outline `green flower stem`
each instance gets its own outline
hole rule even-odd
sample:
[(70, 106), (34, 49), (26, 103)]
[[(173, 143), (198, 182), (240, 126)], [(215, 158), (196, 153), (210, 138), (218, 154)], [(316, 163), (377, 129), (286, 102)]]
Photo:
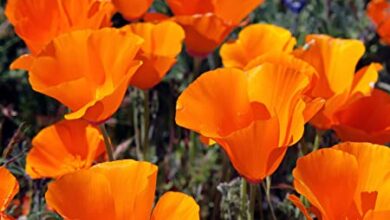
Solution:
[(241, 200), (240, 214), (238, 219), (241, 220), (243, 220), (247, 213), (247, 204), (248, 200), (247, 193), (247, 183), (245, 179), (243, 177), (241, 180), (241, 188), (240, 192)]
[(313, 145), (313, 147), (312, 151), (316, 151), (319, 147), (321, 141), (322, 133), (321, 131), (317, 130), (316, 129), (316, 133)]
[(99, 126), (104, 138), (106, 152), (108, 157), (109, 162), (110, 161), (114, 161), (115, 159), (113, 153), (113, 149), (111, 140), (107, 131), (105, 127), (105, 124), (102, 124)]
[(250, 184), (250, 196), (249, 211), (248, 220), (254, 220), (255, 207), (257, 186), (256, 184)]
[(273, 220), (277, 220), (272, 203), (271, 198), (270, 190), (271, 188), (271, 178), (269, 177), (267, 177), (265, 182), (263, 182), (263, 186), (265, 190), (266, 195), (266, 199), (270, 209), (271, 215)]
[(150, 106), (149, 99), (149, 92), (148, 90), (144, 90), (143, 92), (144, 96), (144, 110), (143, 114), (144, 120), (143, 119), (144, 124), (143, 143), (143, 156), (145, 161), (148, 161), (149, 159), (149, 136), (150, 118), (150, 109), (149, 104)]

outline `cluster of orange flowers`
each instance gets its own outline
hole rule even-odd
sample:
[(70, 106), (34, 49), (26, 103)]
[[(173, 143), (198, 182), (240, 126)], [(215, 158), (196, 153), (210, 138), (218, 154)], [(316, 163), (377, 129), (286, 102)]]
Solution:
[[(233, 29), (241, 25), (244, 18), (260, 4), (262, 0), (249, 0), (239, 3), (234, 0), (167, 0), (174, 17), (155, 13), (145, 14), (153, 1), (106, 0), (8, 0), (6, 15), (31, 52), (17, 59), (10, 68), (27, 70), (30, 84), (34, 90), (54, 98), (70, 109), (64, 120), (45, 128), (33, 139), (32, 148), (27, 157), (26, 172), (31, 178), (55, 178), (49, 185), (46, 197), (47, 204), (66, 219), (199, 219), (199, 207), (191, 197), (181, 193), (169, 192), (163, 195), (152, 211), (156, 185), (157, 167), (150, 163), (131, 160), (122, 160), (91, 165), (104, 153), (104, 138), (97, 126), (111, 117), (118, 109), (129, 85), (146, 90), (158, 84), (175, 63), (184, 41), (188, 53), (202, 58), (216, 49)], [(313, 214), (322, 219), (390, 219), (390, 149), (381, 145), (390, 141), (390, 94), (374, 88), (381, 65), (373, 63), (355, 72), (357, 63), (365, 51), (363, 43), (357, 40), (341, 39), (323, 35), (308, 35), (305, 46), (295, 49), (296, 40), (288, 30), (269, 24), (255, 24), (244, 27), (237, 39), (223, 44), (220, 51), (224, 67), (204, 73), (185, 89), (178, 99), (176, 109), (176, 123), (200, 134), (206, 144), (218, 143), (227, 154), (238, 173), (251, 183), (259, 183), (277, 169), (288, 149), (301, 139), (307, 122), (322, 130), (333, 129), (342, 141), (370, 142), (375, 144), (349, 142), (313, 152), (299, 159), (293, 172), (295, 189), (312, 204), (308, 209), (294, 194), (289, 197), (309, 220)], [(0, 218), (8, 219), (4, 210), (18, 190), (17, 181), (3, 166), (0, 170)], [(373, 0), (368, 12), (378, 26), (378, 32), (384, 41), (390, 42), (388, 33), (390, 22), (388, 11), (380, 14), (376, 11), (390, 4), (384, 0)], [(132, 23), (121, 28), (111, 28), (111, 16), (118, 11)], [(146, 22), (135, 22), (142, 17)]]

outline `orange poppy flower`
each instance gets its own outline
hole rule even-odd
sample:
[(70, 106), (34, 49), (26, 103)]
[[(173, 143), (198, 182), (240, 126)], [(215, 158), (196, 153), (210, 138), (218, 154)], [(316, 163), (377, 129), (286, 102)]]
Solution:
[(135, 20), (141, 17), (145, 14), (152, 4), (154, 0), (112, 0), (112, 2), (117, 9), (122, 15), (124, 18), (130, 21)]
[(27, 1), (23, 0), (8, 0), (6, 6), (5, 13), (10, 23), (14, 25), (15, 31), (25, 42), (33, 55), (37, 54), (54, 38), (63, 33), (83, 29), (97, 29), (103, 27), (109, 26), (111, 23), (110, 19), (114, 11), (114, 8), (110, 1), (106, 0), (31, 0)]
[(16, 195), (19, 190), (19, 185), (15, 177), (4, 167), (0, 167), (0, 181), (1, 179), (0, 188), (0, 219), (3, 220), (9, 220), (14, 219), (10, 217), (5, 213), (6, 209), (15, 195)]
[(40, 53), (34, 58), (26, 55), (24, 59), (14, 63), (13, 68), (21, 68), (29, 70), (29, 81), (35, 91), (45, 94), (58, 100), (71, 109), (71, 113), (65, 115), (65, 119), (74, 119), (83, 118), (91, 122), (99, 123), (109, 118), (118, 109), (127, 89), (129, 82), (142, 62), (134, 59), (143, 42), (141, 38), (131, 32), (112, 28), (105, 28), (98, 30), (88, 30), (76, 31), (64, 34), (56, 38)]
[(82, 170), (63, 176), (49, 184), (45, 198), (50, 208), (51, 207), (63, 217), (69, 219), (90, 220), (88, 219), (105, 220), (109, 219), (116, 220), (136, 220), (151, 219), (185, 219), (194, 220), (199, 219), (199, 208), (194, 199), (181, 193), (166, 193), (157, 204), (152, 215), (152, 208), (155, 192), (157, 173), (157, 167), (150, 163), (131, 160), (123, 160), (119, 161), (109, 162), (99, 164), (87, 170)]
[(149, 89), (158, 84), (176, 62), (176, 56), (181, 52), (182, 46), (182, 42), (184, 38), (184, 32), (182, 28), (173, 21), (164, 21), (158, 24), (148, 23), (136, 23), (125, 27), (125, 29), (130, 31), (144, 39), (144, 43), (141, 48), (135, 59), (142, 60), (143, 63), (132, 78), (130, 84), (142, 89)]
[(64, 120), (45, 128), (36, 135), (32, 141), (32, 150), (28, 153), (26, 161), (26, 173), (32, 178), (56, 178), (65, 174), (81, 169), (89, 168), (97, 157), (104, 152), (104, 139), (98, 128), (87, 123), (86, 121), (80, 119), (78, 120)]
[[(318, 150), (298, 159), (296, 168), (293, 171), (295, 189), (301, 194), (306, 197), (312, 206), (310, 209), (319, 219), (330, 220), (362, 219), (367, 220), (371, 219), (382, 220), (390, 219), (390, 169), (388, 165), (390, 160), (390, 150), (387, 146), (376, 145), (368, 143), (357, 143), (347, 142), (335, 146), (331, 148)], [(302, 208), (308, 219), (312, 219), (309, 215), (304, 205), (294, 196), (290, 196), (300, 209)]]
[(275, 171), (285, 154), (287, 147), (297, 142), (302, 136), (305, 122), (311, 118), (322, 106), (322, 100), (317, 99), (306, 103), (304, 99), (304, 93), (310, 86), (312, 76), (315, 70), (306, 63), (286, 54), (274, 54), (260, 65), (246, 72), (233, 68), (224, 68), (204, 73), (181, 94), (177, 102), (176, 123), (181, 126), (195, 131), (221, 145), (229, 157), (236, 170), (249, 181), (258, 182)]
[(262, 0), (247, 0), (242, 2), (238, 2), (234, 0), (197, 0), (193, 1), (179, 0), (168, 0), (167, 3), (175, 15), (174, 20), (183, 27), (186, 33), (185, 43), (188, 51), (192, 55), (201, 57), (206, 56), (211, 52), (218, 47), (231, 31), (240, 24), (241, 20), (247, 16), (254, 9), (264, 1)]
[(380, 144), (390, 143), (390, 117), (388, 113), (390, 110), (390, 95), (382, 90), (375, 89), (370, 96), (364, 97), (357, 100), (348, 105), (340, 111), (335, 114), (336, 121), (337, 121), (333, 128), (340, 139), (344, 141), (363, 141)]
[(293, 48), (296, 44), (296, 40), (289, 31), (281, 27), (269, 24), (253, 24), (244, 28), (239, 34), (238, 39), (232, 42), (228, 42), (222, 45), (220, 53), (223, 63), (225, 67), (235, 67), (243, 69), (254, 59), (269, 52), (292, 52)]
[(356, 65), (363, 54), (365, 49), (363, 43), (357, 40), (353, 40), (339, 39), (324, 35), (309, 35), (306, 40), (307, 44), (306, 47), (299, 49), (294, 52), (295, 55), (312, 65), (318, 71), (318, 78), (313, 89), (310, 92), (310, 96), (323, 98), (327, 100), (326, 104), (322, 111), (314, 117), (311, 123), (320, 129), (329, 129), (335, 123), (334, 114), (349, 102), (353, 101), (360, 97), (370, 94), (374, 83), (377, 81), (378, 75), (377, 71), (381, 68), (376, 64), (372, 64), (360, 70), (355, 74)]
[(390, 44), (390, 3), (386, 0), (371, 0), (367, 7), (367, 14), (371, 19), (376, 26), (377, 28), (377, 32), (381, 38), (385, 43)]

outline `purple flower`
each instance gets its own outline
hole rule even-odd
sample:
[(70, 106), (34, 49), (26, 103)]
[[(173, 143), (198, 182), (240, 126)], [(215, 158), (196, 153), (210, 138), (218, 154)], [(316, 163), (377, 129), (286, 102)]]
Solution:
[(283, 0), (283, 4), (290, 10), (295, 13), (300, 13), (301, 11), (305, 6), (307, 2), (306, 0)]

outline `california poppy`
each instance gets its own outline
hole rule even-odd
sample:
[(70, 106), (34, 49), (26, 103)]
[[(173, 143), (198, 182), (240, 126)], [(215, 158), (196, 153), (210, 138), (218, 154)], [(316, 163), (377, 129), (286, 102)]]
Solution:
[(160, 199), (152, 213), (152, 209), (155, 191), (157, 174), (157, 166), (147, 162), (140, 162), (132, 160), (123, 160), (119, 161), (109, 162), (99, 164), (87, 170), (82, 170), (63, 176), (49, 184), (45, 198), (50, 208), (51, 207), (63, 217), (69, 219), (90, 220), (88, 219), (105, 220), (109, 219), (116, 220), (141, 220), (154, 219), (183, 219), (194, 220), (199, 219), (199, 208), (194, 199), (181, 193), (176, 193), (170, 192), (163, 195)]
[[(368, 143), (357, 143), (347, 142), (333, 147), (318, 150), (298, 159), (296, 168), (293, 171), (295, 189), (301, 194), (306, 197), (312, 206), (310, 209), (318, 218), (326, 220), (362, 219), (366, 220), (370, 219), (385, 220), (390, 218), (390, 183), (389, 178), (390, 170), (389, 166), (390, 156), (390, 150), (387, 146), (376, 145)], [(308, 219), (312, 219), (309, 215), (304, 205), (294, 196), (290, 196), (300, 209), (302, 208)]]
[(145, 14), (152, 4), (154, 0), (112, 0), (112, 2), (117, 9), (122, 15), (125, 18), (130, 21), (135, 20), (141, 17)]
[(236, 170), (249, 181), (258, 182), (275, 171), (282, 159), (288, 147), (297, 142), (302, 136), (305, 122), (311, 118), (322, 106), (322, 100), (317, 99), (312, 101), (305, 102), (304, 94), (309, 87), (315, 70), (306, 63), (287, 54), (279, 53), (273, 55), (256, 67), (246, 72), (233, 68), (224, 68), (204, 73), (189, 86), (180, 96), (177, 102), (176, 117), (176, 123), (181, 126), (195, 131), (203, 136), (220, 144), (227, 154)]
[(378, 89), (374, 89), (371, 95), (359, 99), (351, 103), (335, 114), (336, 123), (333, 127), (338, 137), (345, 141), (363, 141), (380, 144), (390, 143), (390, 117), (388, 113), (390, 110), (390, 95), (386, 92)]
[(130, 31), (144, 39), (144, 42), (136, 57), (137, 60), (142, 60), (142, 65), (136, 72), (132, 78), (130, 84), (142, 89), (149, 89), (158, 84), (176, 62), (176, 57), (180, 52), (182, 48), (182, 42), (184, 38), (184, 32), (182, 28), (173, 21), (164, 21), (158, 24), (148, 23), (136, 23), (125, 27), (125, 29)]
[(370, 94), (374, 84), (377, 81), (378, 75), (377, 71), (381, 68), (376, 64), (372, 64), (361, 69), (355, 74), (356, 65), (363, 54), (365, 49), (363, 43), (357, 40), (351, 40), (334, 38), (324, 35), (309, 35), (306, 40), (307, 45), (303, 48), (298, 49), (293, 54), (312, 65), (318, 71), (318, 78), (313, 89), (309, 95), (313, 97), (321, 97), (327, 101), (322, 111), (314, 117), (311, 123), (320, 129), (329, 129), (335, 123), (334, 114), (348, 103), (361, 97)]
[(86, 30), (76, 31), (64, 34), (57, 37), (49, 44), (36, 56), (21, 60), (15, 63), (13, 67), (27, 69), (29, 72), (29, 81), (34, 90), (54, 98), (66, 105), (72, 112), (64, 116), (67, 119), (76, 119), (83, 118), (91, 122), (99, 123), (109, 118), (118, 109), (127, 89), (129, 82), (142, 62), (134, 59), (142, 44), (143, 40), (136, 35), (128, 31), (111, 28), (106, 28), (98, 30)]
[(242, 2), (238, 2), (234, 0), (197, 0), (193, 1), (179, 0), (168, 0), (167, 2), (174, 15), (173, 21), (175, 21), (183, 27), (186, 33), (185, 42), (188, 52), (192, 55), (201, 57), (206, 56), (211, 52), (218, 47), (231, 31), (240, 24), (241, 20), (247, 16), (254, 9), (264, 1), (262, 0), (247, 0)]
[(104, 152), (104, 139), (98, 128), (81, 119), (76, 120), (63, 120), (42, 130), (32, 139), (32, 150), (28, 153), (26, 161), (26, 173), (34, 179), (37, 178), (55, 178), (80, 169), (85, 169), (90, 167), (96, 158)]
[(244, 28), (239, 34), (237, 40), (223, 44), (220, 51), (221, 56), (223, 63), (225, 67), (235, 67), (243, 69), (254, 59), (269, 52), (283, 52), (292, 52), (293, 48), (296, 44), (296, 40), (289, 31), (281, 27), (269, 24), (253, 24)]
[(377, 28), (377, 32), (381, 38), (385, 43), (390, 44), (390, 3), (386, 0), (371, 0), (367, 7), (367, 13), (368, 15), (376, 26)]
[(27, 1), (23, 0), (8, 0), (6, 5), (5, 14), (10, 22), (15, 27), (15, 31), (25, 42), (33, 55), (38, 54), (52, 39), (61, 34), (75, 30), (86, 29), (97, 29), (103, 27), (110, 26), (111, 22), (110, 20), (115, 8), (110, 1), (103, 0), (31, 0)]
[(19, 185), (16, 179), (4, 166), (0, 167), (0, 181), (1, 179), (0, 188), (0, 219), (3, 220), (11, 220), (14, 218), (9, 217), (5, 212), (8, 206), (15, 195), (16, 195), (19, 190)]

